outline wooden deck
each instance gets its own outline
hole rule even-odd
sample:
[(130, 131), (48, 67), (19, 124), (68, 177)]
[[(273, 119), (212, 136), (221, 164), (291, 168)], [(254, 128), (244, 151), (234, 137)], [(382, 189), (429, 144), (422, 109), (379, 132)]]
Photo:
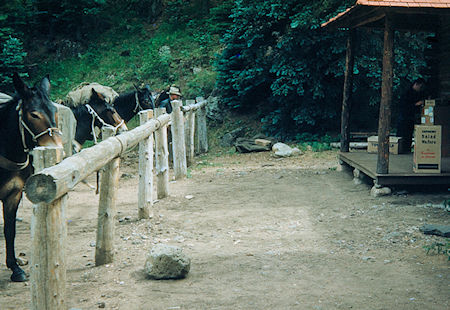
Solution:
[(413, 154), (408, 154), (394, 155), (390, 154), (389, 159), (389, 174), (376, 174), (377, 154), (371, 154), (361, 151), (357, 151), (355, 152), (339, 152), (339, 159), (346, 163), (350, 166), (359, 170), (374, 180), (380, 185), (407, 185), (412, 184), (420, 185), (435, 184), (450, 185), (450, 157), (442, 158), (442, 168), (440, 174), (433, 174), (413, 173)]

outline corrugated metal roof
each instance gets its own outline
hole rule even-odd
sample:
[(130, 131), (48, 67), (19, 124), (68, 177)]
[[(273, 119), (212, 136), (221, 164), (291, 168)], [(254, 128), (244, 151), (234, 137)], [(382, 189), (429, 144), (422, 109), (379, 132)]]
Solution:
[(439, 8), (450, 8), (450, 0), (357, 0), (356, 5), (379, 6), (403, 7), (416, 7)]
[(357, 0), (354, 5), (343, 12), (340, 13), (326, 22), (322, 24), (322, 27), (332, 24), (341, 19), (360, 9), (372, 7), (372, 8), (376, 7), (381, 8), (385, 7), (406, 9), (408, 8), (412, 8), (416, 10), (421, 8), (426, 9), (450, 9), (450, 0)]

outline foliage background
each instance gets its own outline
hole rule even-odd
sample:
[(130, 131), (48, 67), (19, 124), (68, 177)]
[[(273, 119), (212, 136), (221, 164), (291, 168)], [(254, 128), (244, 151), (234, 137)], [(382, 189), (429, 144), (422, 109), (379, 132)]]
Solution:
[[(345, 57), (346, 35), (345, 31), (330, 31), (320, 28), (321, 24), (337, 13), (352, 5), (355, 1), (339, 1), (335, 0), (321, 1), (269, 0), (261, 1), (238, 0), (232, 12), (233, 22), (229, 31), (224, 35), (222, 42), (226, 46), (218, 61), (218, 87), (228, 108), (243, 111), (251, 111), (258, 114), (270, 134), (284, 138), (301, 137), (304, 132), (324, 133), (328, 131), (335, 131), (339, 127)], [(382, 31), (357, 30), (353, 96), (355, 109), (352, 124), (355, 128), (373, 130), (377, 127), (378, 105), (380, 94), (383, 42)], [(411, 81), (422, 75), (426, 66), (423, 52), (427, 47), (426, 34), (397, 33), (395, 38), (394, 103), (397, 103), (400, 95)]]
[[(355, 0), (234, 0), (133, 0), (129, 1), (103, 0), (58, 1), (54, 0), (12, 0), (0, 4), (0, 91), (12, 92), (10, 74), (16, 70), (36, 81), (49, 72), (52, 81), (54, 98), (61, 98), (81, 82), (94, 81), (111, 86), (119, 92), (133, 88), (133, 84), (148, 83), (157, 91), (173, 83), (178, 84), (187, 98), (201, 95), (207, 97), (213, 90), (222, 97), (222, 108), (237, 115), (251, 115), (263, 124), (266, 133), (285, 139), (303, 140), (338, 131), (339, 126), (345, 56), (346, 31), (330, 31), (320, 28), (321, 23), (353, 4)], [(357, 44), (355, 61), (353, 130), (374, 130), (377, 124), (381, 78), (382, 32), (360, 29), (357, 33)], [(430, 47), (426, 39), (428, 34), (397, 33), (395, 38), (394, 105), (409, 83), (420, 75), (427, 78), (425, 52)]]

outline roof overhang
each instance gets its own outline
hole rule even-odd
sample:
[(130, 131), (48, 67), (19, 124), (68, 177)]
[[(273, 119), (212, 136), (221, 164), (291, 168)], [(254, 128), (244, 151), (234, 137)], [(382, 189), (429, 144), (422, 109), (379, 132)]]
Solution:
[(441, 18), (450, 18), (450, 0), (446, 1), (437, 1), (428, 0), (429, 3), (422, 3), (407, 1), (358, 0), (355, 5), (322, 24), (322, 27), (331, 28), (355, 28), (359, 27), (384, 28), (384, 17), (388, 16), (392, 17), (393, 25), (395, 29), (413, 31), (435, 31), (441, 25)]

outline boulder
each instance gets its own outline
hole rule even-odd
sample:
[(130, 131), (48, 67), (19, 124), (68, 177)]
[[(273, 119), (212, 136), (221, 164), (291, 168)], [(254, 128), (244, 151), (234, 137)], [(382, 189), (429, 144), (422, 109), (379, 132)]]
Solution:
[(272, 150), (275, 154), (276, 156), (283, 157), (288, 157), (292, 156), (293, 150), (292, 148), (285, 144), (280, 142), (278, 142), (272, 146)]
[(206, 106), (206, 114), (207, 118), (208, 118), (214, 122), (219, 123), (223, 123), (224, 119), (224, 111), (220, 107), (219, 97), (211, 96), (206, 100), (208, 100), (208, 104)]
[(188, 273), (190, 269), (190, 258), (185, 255), (179, 247), (162, 244), (156, 244), (151, 250), (147, 258), (144, 268), (149, 278), (154, 279), (180, 279), (185, 277)]
[(244, 135), (245, 133), (245, 129), (244, 127), (240, 127), (230, 132), (225, 134), (221, 139), (221, 143), (220, 141), (221, 146), (226, 147), (228, 147), (233, 146), (236, 141), (236, 139)]
[(444, 237), (449, 238), (450, 236), (450, 226), (448, 225), (442, 225), (428, 224), (423, 225), (420, 229), (424, 234), (431, 235), (435, 235)]

